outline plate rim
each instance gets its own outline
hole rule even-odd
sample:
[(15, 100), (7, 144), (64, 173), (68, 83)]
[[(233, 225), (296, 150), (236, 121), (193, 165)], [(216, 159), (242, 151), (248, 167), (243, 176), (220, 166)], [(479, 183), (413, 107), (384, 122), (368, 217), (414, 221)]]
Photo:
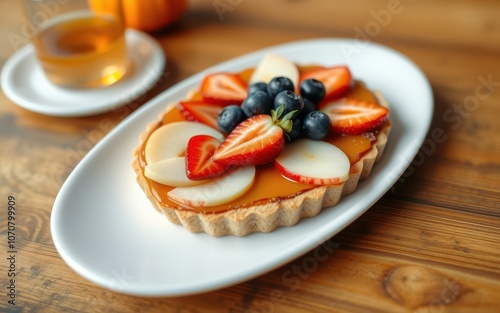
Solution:
[[(254, 268), (239, 275), (234, 275), (229, 279), (222, 279), (216, 283), (210, 282), (199, 284), (197, 289), (189, 285), (172, 291), (169, 287), (160, 290), (153, 287), (152, 290), (146, 287), (130, 288), (126, 290), (113, 290), (125, 294), (145, 296), (178, 296), (202, 293), (230, 286), (253, 278), (280, 267), (285, 264), (311, 250), (343, 229), (363, 214), (385, 194), (381, 193), (368, 204), (363, 205), (367, 208), (360, 211), (353, 217), (345, 218), (341, 227), (330, 229), (321, 230), (321, 238), (303, 240), (288, 251), (281, 251), (280, 256), (273, 258), (281, 261), (275, 262), (264, 270), (260, 268)], [(207, 68), (177, 83), (150, 100), (111, 130), (89, 153), (84, 159), (91, 156), (93, 152), (106, 143), (108, 138), (113, 138), (115, 134), (120, 132), (136, 119), (139, 119), (149, 111), (162, 111), (161, 103), (166, 103), (168, 98), (178, 90), (197, 82), (205, 73), (239, 63), (243, 60), (290, 47), (295, 48), (299, 45), (347, 42), (355, 43), (355, 40), (338, 38), (319, 38), (291, 42), (264, 48), (254, 51)], [(382, 45), (369, 42), (368, 45), (381, 49), (402, 58), (412, 66), (413, 70), (417, 71), (426, 87), (428, 108), (431, 114), (427, 117), (426, 122), (422, 127), (425, 131), (419, 132), (418, 143), (410, 148), (413, 160), (424, 140), (431, 123), (434, 104), (431, 85), (421, 69), (411, 60), (401, 53)], [(57, 250), (66, 263), (81, 276), (104, 288), (111, 289), (91, 275), (85, 275), (85, 269), (81, 268), (60, 250), (60, 244), (53, 232), (55, 228), (53, 215), (57, 213), (56, 206), (65, 187), (65, 181), (54, 203), (54, 209), (51, 216), (52, 237)], [(83, 159), (68, 177), (66, 181), (70, 179), (83, 161)], [(404, 167), (404, 170), (410, 165), (409, 161)], [(312, 240), (316, 244), (311, 246)], [(328, 228), (326, 224), (322, 228)], [(395, 183), (399, 176), (394, 179)]]

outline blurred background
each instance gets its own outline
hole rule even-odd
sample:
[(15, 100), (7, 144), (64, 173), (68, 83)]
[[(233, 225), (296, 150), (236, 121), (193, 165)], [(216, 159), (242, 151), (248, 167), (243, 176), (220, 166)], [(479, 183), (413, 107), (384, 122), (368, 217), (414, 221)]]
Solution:
[[(269, 46), (297, 40), (326, 37), (354, 38), (383, 44), (408, 56), (424, 71), (433, 86), (437, 100), (437, 111), (442, 111), (453, 102), (459, 102), (472, 92), (477, 84), (477, 77), (498, 68), (497, 56), (500, 51), (500, 2), (495, 0), (357, 0), (353, 1), (325, 0), (161, 0), (151, 1), (125, 0), (125, 14), (130, 25), (148, 32), (156, 38), (164, 49), (168, 60), (164, 75), (154, 88), (141, 98), (141, 104), (175, 83), (212, 65)], [(23, 15), (22, 1), (0, 0), (0, 67), (18, 49), (29, 41), (24, 35), (28, 21)], [(16, 107), (0, 92), (0, 99), (13, 111), (23, 110)], [(23, 116), (29, 116), (29, 112), (23, 111)]]
[[(308, 38), (327, 37), (337, 37), (358, 38), (386, 44), (405, 53), (405, 46), (419, 47), (418, 51), (424, 54), (427, 46), (431, 45), (453, 50), (457, 53), (467, 53), (468, 49), (500, 50), (500, 2), (493, 0), (360, 0), (350, 1), (328, 0), (174, 0), (149, 1), (126, 0), (133, 5), (143, 7), (140, 13), (129, 12), (129, 19), (134, 27), (143, 27), (165, 40), (161, 41), (169, 58), (174, 61), (179, 54), (192, 56), (192, 63), (179, 65), (189, 72), (197, 71), (200, 65), (204, 66), (214, 64), (240, 54), (275, 44)], [(10, 0), (0, 0), (0, 61), (6, 61), (18, 44), (12, 44), (8, 33), (20, 34), (23, 21), (22, 1), (16, 1), (16, 5)], [(211, 50), (221, 45), (228, 47), (224, 53), (211, 54)], [(170, 25), (162, 25), (161, 20), (155, 25), (154, 21), (159, 19), (165, 21), (175, 20), (178, 15), (180, 20)], [(190, 41), (185, 43), (182, 34), (190, 32)], [(181, 9), (186, 1), (185, 12), (181, 15), (177, 14)], [(153, 3), (167, 2), (167, 6), (157, 5)]]

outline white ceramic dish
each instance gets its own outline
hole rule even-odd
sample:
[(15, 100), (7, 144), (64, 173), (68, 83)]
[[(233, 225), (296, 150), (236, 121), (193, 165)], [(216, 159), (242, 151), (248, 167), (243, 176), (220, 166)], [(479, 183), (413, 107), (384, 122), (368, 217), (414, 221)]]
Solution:
[(133, 100), (149, 90), (162, 75), (165, 64), (165, 56), (161, 47), (152, 37), (139, 31), (128, 29), (126, 33), (127, 47), (131, 61), (129, 70), (122, 79), (110, 86), (103, 88), (81, 89), (72, 89), (59, 87), (51, 83), (46, 77), (36, 59), (32, 45), (26, 45), (10, 57), (2, 69), (1, 82), (2, 88), (7, 97), (20, 106), (28, 110), (43, 114), (57, 116), (83, 116), (92, 115), (108, 111)]
[[(200, 293), (232, 285), (252, 278), (274, 269), (309, 251), (340, 231), (369, 208), (393, 185), (408, 166), (425, 138), (433, 112), (433, 98), (429, 83), (424, 75), (409, 59), (394, 51), (379, 45), (364, 43), (355, 54), (347, 55), (345, 48), (360, 46), (358, 41), (325, 39), (298, 42), (277, 46), (240, 57), (206, 70), (174, 86), (158, 96), (124, 121), (112, 131), (78, 164), (61, 189), (54, 204), (51, 220), (52, 234), (56, 248), (69, 266), (82, 276), (100, 286), (128, 294), (151, 296), (174, 296)], [(255, 233), (245, 237), (227, 236), (215, 239), (203, 233), (193, 234), (180, 226), (169, 223), (162, 215), (154, 210), (135, 181), (135, 175), (131, 167), (132, 153), (138, 142), (138, 137), (150, 121), (155, 120), (168, 102), (182, 99), (189, 89), (197, 86), (206, 73), (220, 70), (237, 71), (257, 64), (263, 55), (270, 52), (281, 54), (298, 63), (329, 65), (347, 63), (355, 77), (364, 80), (370, 88), (380, 90), (392, 105), (391, 116), (393, 127), (383, 158), (375, 167), (368, 179), (360, 183), (355, 193), (343, 198), (337, 206), (325, 209), (317, 217), (303, 219), (296, 226), (280, 228), (270, 233)]]

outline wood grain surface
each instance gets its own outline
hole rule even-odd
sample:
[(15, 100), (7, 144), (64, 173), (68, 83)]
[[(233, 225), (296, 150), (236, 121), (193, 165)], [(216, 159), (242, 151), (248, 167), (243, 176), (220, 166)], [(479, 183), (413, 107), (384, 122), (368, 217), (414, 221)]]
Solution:
[[(193, 0), (183, 18), (173, 26), (152, 35), (160, 42), (168, 58), (168, 65), (159, 83), (138, 100), (107, 113), (85, 118), (56, 118), (33, 113), (19, 107), (0, 92), (0, 233), (0, 312), (232, 312), (430, 312), (500, 312), (500, 2), (493, 0), (359, 0), (351, 1), (325, 0), (207, 0)], [(386, 45), (406, 55), (420, 67), (430, 80), (434, 92), (435, 108), (433, 120), (426, 142), (410, 167), (390, 191), (361, 217), (323, 245), (274, 271), (238, 285), (205, 294), (172, 298), (146, 298), (123, 295), (97, 287), (75, 273), (64, 263), (55, 249), (50, 234), (50, 214), (54, 200), (63, 182), (82, 157), (109, 131), (138, 107), (173, 84), (212, 65), (267, 46), (303, 39), (342, 37), (363, 39)], [(25, 22), (20, 1), (0, 0), (0, 67), (19, 47), (10, 40), (9, 34), (20, 34)], [(14, 196), (16, 204), (16, 305), (9, 304), (8, 196)]]

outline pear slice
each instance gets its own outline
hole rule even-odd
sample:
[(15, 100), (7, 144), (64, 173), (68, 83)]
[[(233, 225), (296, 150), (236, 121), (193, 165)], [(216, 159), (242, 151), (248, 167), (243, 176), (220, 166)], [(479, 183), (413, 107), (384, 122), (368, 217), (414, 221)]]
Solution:
[(201, 207), (213, 206), (223, 204), (231, 201), (237, 198), (243, 194), (252, 186), (255, 175), (255, 166), (246, 166), (244, 167), (240, 167), (233, 171), (223, 176), (200, 185), (189, 187), (179, 187), (174, 189), (167, 193), (168, 197), (177, 202), (188, 206)]
[(185, 157), (173, 157), (149, 164), (146, 165), (144, 171), (144, 175), (148, 178), (156, 182), (166, 185), (176, 187), (181, 187), (198, 185), (206, 182), (206, 180), (197, 181), (189, 179), (186, 174), (185, 165)]
[(290, 144), (287, 144), (281, 154), (275, 159), (274, 166), (284, 177), (290, 180), (303, 183), (315, 185), (325, 185), (338, 184), (345, 181), (349, 178), (350, 164), (349, 159), (341, 149), (327, 142), (304, 139), (300, 139)]
[(289, 78), (293, 83), (296, 89), (298, 88), (299, 74), (298, 68), (294, 63), (282, 56), (274, 54), (268, 54), (263, 58), (254, 71), (252, 75), (249, 80), (250, 84), (261, 82), (269, 83), (272, 79), (279, 76), (283, 76)]
[(147, 142), (145, 149), (145, 156), (147, 164), (152, 164), (166, 159), (180, 157), (184, 155), (189, 139), (194, 136), (203, 134), (213, 136), (222, 142), (224, 138), (223, 134), (217, 130), (204, 124), (196, 122), (181, 121), (177, 122), (169, 123), (159, 128), (152, 133)]

